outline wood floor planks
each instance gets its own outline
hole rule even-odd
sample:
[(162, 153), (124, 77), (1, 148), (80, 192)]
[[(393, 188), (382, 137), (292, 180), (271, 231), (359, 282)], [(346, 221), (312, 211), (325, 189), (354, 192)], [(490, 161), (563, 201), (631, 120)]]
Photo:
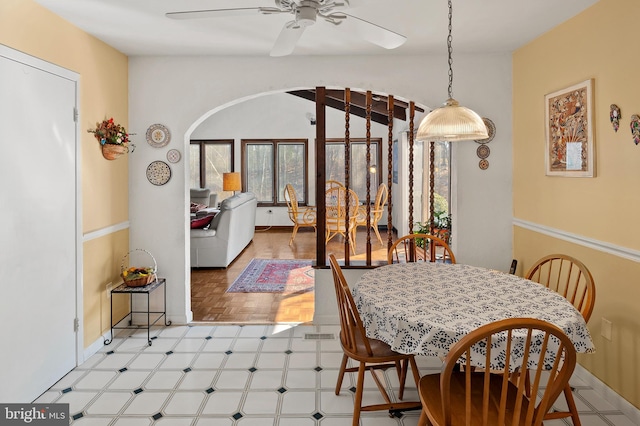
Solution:
[[(314, 291), (297, 294), (267, 293), (226, 293), (226, 291), (253, 258), (294, 259), (315, 259), (315, 233), (311, 230), (299, 230), (293, 245), (289, 246), (290, 230), (284, 229), (273, 229), (265, 231), (257, 231), (252, 242), (227, 269), (202, 268), (192, 269), (191, 276), (191, 300), (194, 322), (215, 322), (245, 324), (293, 322), (298, 323), (312, 322), (314, 309)], [(364, 252), (366, 237), (366, 232), (363, 228), (358, 234), (356, 246), (359, 250), (355, 259), (364, 259)], [(374, 260), (386, 259), (386, 250), (373, 236), (372, 247)], [(327, 252), (344, 253), (343, 237), (336, 237), (328, 245)]]

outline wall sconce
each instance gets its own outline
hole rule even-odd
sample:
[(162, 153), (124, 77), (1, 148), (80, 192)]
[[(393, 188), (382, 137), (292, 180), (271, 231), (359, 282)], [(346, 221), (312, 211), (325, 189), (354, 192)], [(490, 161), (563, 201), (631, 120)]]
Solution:
[(241, 186), (241, 174), (238, 172), (230, 172), (228, 173), (223, 173), (223, 191), (233, 191), (234, 195), (236, 191), (241, 191), (242, 187)]
[(310, 121), (311, 126), (316, 125), (316, 118), (314, 114), (309, 112), (306, 114), (306, 118)]
[(369, 166), (369, 172), (372, 174), (376, 174), (377, 172), (377, 166), (374, 164)]

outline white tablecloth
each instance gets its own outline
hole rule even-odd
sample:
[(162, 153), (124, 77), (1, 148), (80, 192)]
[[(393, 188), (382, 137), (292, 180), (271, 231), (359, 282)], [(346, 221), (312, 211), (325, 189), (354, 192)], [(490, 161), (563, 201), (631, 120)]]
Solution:
[[(571, 340), (578, 352), (587, 353), (595, 350), (589, 331), (581, 314), (562, 296), (541, 285), (519, 277), (501, 272), (466, 265), (417, 262), (383, 266), (364, 273), (352, 290), (354, 298), (369, 337), (384, 341), (394, 350), (401, 353), (444, 357), (452, 345), (469, 332), (485, 324), (503, 319), (520, 317), (537, 318), (550, 322), (561, 328)], [(492, 368), (500, 368), (500, 362), (492, 362)]]

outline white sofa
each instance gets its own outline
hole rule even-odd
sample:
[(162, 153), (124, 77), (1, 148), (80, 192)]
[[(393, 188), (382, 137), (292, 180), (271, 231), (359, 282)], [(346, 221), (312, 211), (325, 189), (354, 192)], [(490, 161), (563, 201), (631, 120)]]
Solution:
[(206, 188), (190, 188), (190, 202), (205, 205), (210, 208), (216, 208), (218, 203), (218, 193), (211, 193), (210, 189)]
[(190, 233), (191, 249), (191, 267), (227, 267), (244, 249), (252, 240), (254, 236), (257, 200), (253, 193), (240, 193), (221, 201), (218, 212), (207, 229), (191, 229)]

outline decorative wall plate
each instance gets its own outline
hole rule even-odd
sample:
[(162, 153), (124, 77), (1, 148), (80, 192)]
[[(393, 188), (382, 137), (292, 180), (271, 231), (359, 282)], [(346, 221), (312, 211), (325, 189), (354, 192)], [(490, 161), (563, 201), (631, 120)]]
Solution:
[(172, 149), (167, 152), (167, 160), (172, 163), (176, 163), (180, 161), (181, 157), (181, 154), (179, 150), (175, 149)]
[(495, 135), (496, 129), (495, 125), (492, 120), (483, 117), (483, 122), (484, 122), (488, 132), (488, 138), (484, 139), (476, 140), (474, 141), (481, 144), (485, 144), (490, 142), (494, 139)]
[(488, 146), (484, 144), (481, 144), (477, 149), (477, 156), (482, 159), (486, 159), (490, 154), (490, 150)]
[(479, 163), (479, 168), (482, 170), (486, 170), (487, 168), (488, 170), (489, 164), (488, 160), (484, 159), (481, 159)]
[(149, 144), (154, 147), (158, 148), (166, 146), (170, 141), (171, 136), (169, 131), (164, 125), (160, 124), (152, 124), (147, 130), (146, 135), (146, 139)]
[(160, 186), (166, 184), (170, 180), (171, 176), (171, 170), (168, 164), (162, 161), (154, 161), (147, 166), (146, 174), (147, 178), (152, 185)]

